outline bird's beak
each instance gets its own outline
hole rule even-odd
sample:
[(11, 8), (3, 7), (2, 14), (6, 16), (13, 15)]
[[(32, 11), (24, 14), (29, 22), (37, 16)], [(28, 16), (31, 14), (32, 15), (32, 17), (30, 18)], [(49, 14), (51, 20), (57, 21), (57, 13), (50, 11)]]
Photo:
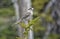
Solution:
[(34, 10), (34, 8), (31, 9)]

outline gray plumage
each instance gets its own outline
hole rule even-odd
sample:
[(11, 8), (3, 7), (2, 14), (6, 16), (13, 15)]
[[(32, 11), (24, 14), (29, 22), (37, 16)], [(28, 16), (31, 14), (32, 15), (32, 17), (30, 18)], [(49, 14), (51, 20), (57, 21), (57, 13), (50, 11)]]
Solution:
[(33, 8), (29, 8), (26, 14), (20, 19), (15, 23), (13, 24), (18, 24), (19, 23), (23, 20), (28, 19), (29, 21), (30, 16), (34, 15), (33, 14), (32, 10), (33, 12)]

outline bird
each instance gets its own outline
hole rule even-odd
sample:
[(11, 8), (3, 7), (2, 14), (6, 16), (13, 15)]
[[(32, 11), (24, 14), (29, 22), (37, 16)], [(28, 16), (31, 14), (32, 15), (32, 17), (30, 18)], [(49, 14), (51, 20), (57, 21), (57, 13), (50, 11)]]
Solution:
[(27, 12), (22, 18), (23, 19), (24, 19), (30, 16), (31, 15), (33, 15), (33, 9), (35, 8), (29, 8)]
[[(27, 18), (28, 20), (33, 14), (33, 9), (35, 8), (29, 8), (26, 14), (20, 19), (16, 22), (13, 24), (18, 24), (19, 23), (23, 20)], [(29, 18), (29, 16), (30, 16), (30, 17)]]

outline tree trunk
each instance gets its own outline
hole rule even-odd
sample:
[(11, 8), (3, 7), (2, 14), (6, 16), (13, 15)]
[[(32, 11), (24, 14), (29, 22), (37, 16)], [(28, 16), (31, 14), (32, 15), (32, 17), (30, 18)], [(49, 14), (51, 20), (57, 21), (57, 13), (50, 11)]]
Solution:
[[(31, 0), (20, 0), (19, 4), (20, 6), (19, 5), (20, 9), (20, 15), (21, 13), (20, 17), (22, 18), (25, 14), (30, 13), (32, 12), (28, 12), (28, 9), (31, 8)], [(29, 32), (28, 39), (33, 39), (33, 31), (30, 30)], [(26, 20), (25, 18), (25, 22), (24, 20), (25, 24), (28, 24), (28, 20), (32, 20), (32, 15), (28, 17), (31, 19)], [(30, 28), (32, 28), (31, 26)]]
[[(19, 11), (19, 9), (18, 0), (13, 0), (11, 1), (15, 4), (14, 5), (16, 16), (16, 20), (17, 22), (20, 18), (20, 14), (21, 15)], [(17, 23), (18, 30), (18, 34), (19, 38), (23, 39), (23, 31), (22, 27), (18, 24)]]

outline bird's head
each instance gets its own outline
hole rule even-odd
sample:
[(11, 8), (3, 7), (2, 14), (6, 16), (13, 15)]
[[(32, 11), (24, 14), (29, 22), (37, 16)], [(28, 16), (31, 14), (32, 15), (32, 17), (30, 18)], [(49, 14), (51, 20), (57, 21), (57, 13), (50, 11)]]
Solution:
[(32, 16), (33, 14), (33, 12), (34, 8), (29, 8), (28, 11), (29, 12), (30, 12)]
[(27, 10), (32, 10), (33, 12), (34, 8), (30, 8)]

